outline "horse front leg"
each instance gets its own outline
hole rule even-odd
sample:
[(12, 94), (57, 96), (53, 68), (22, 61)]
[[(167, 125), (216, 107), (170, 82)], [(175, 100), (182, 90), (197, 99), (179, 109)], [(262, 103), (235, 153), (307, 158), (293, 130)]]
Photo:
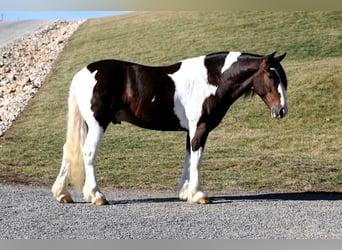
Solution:
[[(181, 179), (180, 186), (181, 186), (179, 195), (181, 200), (186, 200), (191, 203), (205, 204), (210, 202), (206, 194), (200, 190), (200, 166), (202, 159), (204, 148), (208, 133), (204, 124), (196, 127), (195, 132), (190, 130), (189, 145), (187, 149), (186, 157), (183, 170), (183, 174)], [(185, 177), (188, 172), (188, 178), (183, 178), (184, 175)], [(181, 182), (185, 179), (185, 181)]]
[(204, 147), (201, 147), (194, 151), (191, 151), (191, 156), (189, 172), (188, 194), (188, 198), (187, 201), (191, 203), (205, 204), (210, 203), (210, 201), (207, 195), (207, 194), (200, 190), (200, 166), (202, 159)]
[(182, 174), (179, 182), (178, 189), (178, 193), (180, 200), (185, 200), (185, 202), (188, 198), (188, 189), (189, 179), (190, 159), (190, 138), (189, 134), (187, 134), (186, 139), (186, 147), (185, 158), (183, 166)]

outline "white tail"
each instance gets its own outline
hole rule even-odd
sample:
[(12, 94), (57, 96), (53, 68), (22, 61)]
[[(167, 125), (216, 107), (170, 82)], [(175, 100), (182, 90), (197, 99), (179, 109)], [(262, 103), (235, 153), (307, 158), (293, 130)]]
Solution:
[(66, 141), (63, 148), (63, 156), (62, 165), (59, 174), (56, 179), (52, 187), (52, 192), (59, 202), (72, 202), (71, 196), (67, 189), (69, 179), (77, 191), (81, 191), (84, 181), (85, 176), (83, 156), (82, 155), (82, 147), (84, 143), (87, 132), (87, 127), (85, 122), (80, 112), (75, 95), (74, 85), (72, 82), (69, 93), (68, 106), (68, 115), (67, 128)]
[(68, 112), (67, 133), (66, 137), (65, 150), (64, 154), (66, 154), (66, 164), (71, 183), (73, 184), (78, 191), (80, 191), (84, 183), (85, 174), (84, 167), (84, 163), (82, 153), (82, 147), (84, 143), (87, 132), (87, 126), (81, 114), (75, 97), (75, 93), (73, 84), (71, 84), (68, 102)]

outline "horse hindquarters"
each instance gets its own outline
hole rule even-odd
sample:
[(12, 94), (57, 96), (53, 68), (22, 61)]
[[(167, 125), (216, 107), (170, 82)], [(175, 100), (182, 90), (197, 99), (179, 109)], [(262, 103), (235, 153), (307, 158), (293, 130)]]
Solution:
[(72, 202), (70, 194), (67, 190), (68, 180), (70, 177), (73, 184), (80, 190), (83, 185), (84, 199), (98, 205), (102, 205), (108, 203), (103, 195), (97, 186), (95, 172), (95, 167), (94, 163), (98, 147), (103, 137), (104, 130), (95, 119), (91, 110), (90, 103), (94, 86), (97, 82), (94, 78), (94, 74), (92, 74), (85, 68), (77, 73), (73, 79), (70, 89), (68, 107), (68, 125), (66, 142), (64, 146), (62, 165), (60, 172), (52, 188), (52, 191), (57, 200), (63, 203)]

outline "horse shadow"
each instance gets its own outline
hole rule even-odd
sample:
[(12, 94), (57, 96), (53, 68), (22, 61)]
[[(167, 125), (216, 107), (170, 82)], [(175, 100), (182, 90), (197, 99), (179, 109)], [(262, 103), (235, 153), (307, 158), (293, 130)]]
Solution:
[[(211, 205), (215, 204), (226, 203), (231, 203), (235, 201), (298, 201), (337, 201), (342, 200), (342, 192), (289, 192), (287, 193), (272, 193), (254, 194), (232, 195), (217, 195), (209, 196), (211, 201)], [(120, 200), (116, 200), (108, 201), (110, 205), (130, 204), (145, 203), (168, 203), (185, 202), (176, 197), (158, 197), (154, 198), (150, 196), (149, 198), (127, 199)]]

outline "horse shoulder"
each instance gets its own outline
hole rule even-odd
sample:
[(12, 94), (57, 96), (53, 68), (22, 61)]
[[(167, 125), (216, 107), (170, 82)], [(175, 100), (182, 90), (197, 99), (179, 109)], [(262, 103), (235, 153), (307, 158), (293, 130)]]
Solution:
[(174, 83), (175, 87), (174, 106), (174, 110), (181, 122), (182, 126), (186, 126), (188, 130), (192, 123), (196, 125), (202, 113), (202, 107), (205, 100), (207, 98), (211, 95), (215, 95), (216, 90), (217, 86), (213, 85), (208, 82), (207, 71), (204, 63), (205, 56), (198, 57), (189, 59), (183, 61), (179, 70), (174, 73), (169, 75), (172, 79)]

